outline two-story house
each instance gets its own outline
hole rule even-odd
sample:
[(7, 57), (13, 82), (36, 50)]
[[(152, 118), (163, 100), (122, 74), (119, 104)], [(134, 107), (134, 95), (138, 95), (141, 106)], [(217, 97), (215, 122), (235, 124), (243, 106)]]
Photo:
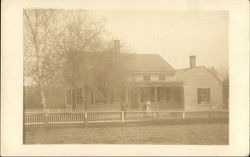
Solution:
[[(175, 109), (182, 110), (196, 110), (220, 108), (223, 108), (223, 87), (222, 82), (205, 67), (203, 66), (196, 66), (195, 56), (190, 56), (190, 66), (185, 69), (176, 70), (159, 55), (157, 54), (127, 54), (127, 60), (124, 68), (127, 78), (127, 82), (124, 88), (124, 95), (125, 101), (128, 106), (128, 110), (143, 110), (143, 106), (147, 100), (150, 100), (152, 105), (152, 110), (171, 110)], [(120, 110), (122, 98), (113, 94), (109, 101), (102, 101), (101, 96), (97, 94), (90, 96), (86, 110)], [(65, 103), (67, 108), (83, 108), (84, 105), (80, 98), (85, 94), (82, 87), (73, 88), (70, 86), (66, 86)], [(119, 49), (119, 41), (115, 41), (115, 49)]]
[(153, 110), (159, 110), (172, 108), (179, 109), (183, 109), (184, 105), (183, 94), (183, 81), (176, 81), (175, 76), (175, 69), (163, 59), (160, 55), (154, 54), (130, 54), (127, 64), (126, 71), (128, 75), (128, 83), (126, 89), (126, 100), (130, 109), (138, 110), (143, 108), (143, 106), (148, 99), (151, 101)]

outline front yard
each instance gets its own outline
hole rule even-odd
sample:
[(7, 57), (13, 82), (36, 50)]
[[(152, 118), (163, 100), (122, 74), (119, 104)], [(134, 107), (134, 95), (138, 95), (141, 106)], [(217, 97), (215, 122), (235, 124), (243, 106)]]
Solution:
[(229, 127), (227, 122), (221, 122), (219, 123), (205, 123), (193, 124), (159, 125), (152, 125), (128, 124), (124, 126), (95, 127), (69, 128), (32, 128), (26, 129), (25, 133), (24, 142), (26, 144), (171, 144), (175, 144), (179, 145), (182, 144), (186, 145), (190, 144), (195, 145), (227, 145), (229, 141)]

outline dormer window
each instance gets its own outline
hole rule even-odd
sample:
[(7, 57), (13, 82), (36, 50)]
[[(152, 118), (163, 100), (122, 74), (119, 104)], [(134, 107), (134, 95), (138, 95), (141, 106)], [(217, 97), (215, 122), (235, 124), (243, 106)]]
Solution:
[(161, 81), (166, 80), (166, 76), (164, 75), (159, 75), (159, 80)]
[(143, 78), (144, 81), (150, 81), (151, 80), (151, 76), (149, 75), (144, 75)]

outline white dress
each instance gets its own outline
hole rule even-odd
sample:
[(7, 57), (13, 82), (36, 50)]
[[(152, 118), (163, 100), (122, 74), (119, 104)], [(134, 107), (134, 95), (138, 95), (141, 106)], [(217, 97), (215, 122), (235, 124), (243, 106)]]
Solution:
[(147, 101), (146, 106), (146, 111), (149, 112), (150, 111), (150, 107), (151, 105), (150, 101)]

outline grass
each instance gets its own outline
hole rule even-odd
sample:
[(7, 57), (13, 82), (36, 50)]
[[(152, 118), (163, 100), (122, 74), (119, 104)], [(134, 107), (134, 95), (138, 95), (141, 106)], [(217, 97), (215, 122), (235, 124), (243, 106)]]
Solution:
[(227, 122), (211, 123), (207, 123), (189, 123), (185, 124), (179, 123), (173, 125), (163, 124), (151, 124), (143, 125), (136, 123), (127, 124), (123, 125), (109, 126), (90, 127), (60, 128), (30, 128), (25, 130), (24, 143), (27, 144), (165, 144), (182, 145), (180, 144), (189, 145), (227, 145), (229, 141), (229, 128)]

